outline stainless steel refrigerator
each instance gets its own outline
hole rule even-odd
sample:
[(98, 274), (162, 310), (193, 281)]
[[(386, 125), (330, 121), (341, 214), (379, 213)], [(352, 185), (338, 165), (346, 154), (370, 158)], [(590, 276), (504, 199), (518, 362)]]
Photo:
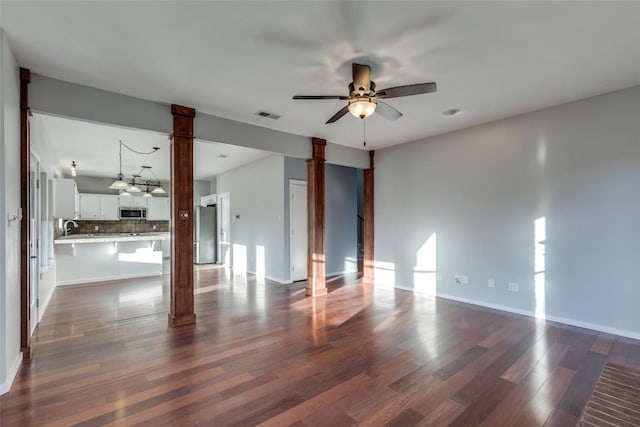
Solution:
[(207, 264), (216, 262), (217, 239), (216, 224), (216, 206), (196, 206), (194, 220), (194, 259), (195, 264)]

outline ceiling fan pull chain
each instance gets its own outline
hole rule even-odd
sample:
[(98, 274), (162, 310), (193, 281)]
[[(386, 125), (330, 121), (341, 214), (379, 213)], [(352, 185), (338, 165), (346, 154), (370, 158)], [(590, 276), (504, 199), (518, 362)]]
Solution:
[(366, 146), (366, 118), (363, 118), (363, 144), (365, 148)]

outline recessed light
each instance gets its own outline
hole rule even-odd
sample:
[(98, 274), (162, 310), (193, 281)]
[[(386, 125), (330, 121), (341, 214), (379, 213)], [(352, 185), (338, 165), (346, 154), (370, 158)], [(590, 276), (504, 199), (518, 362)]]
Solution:
[(455, 108), (444, 110), (442, 114), (446, 116), (453, 116), (458, 114), (459, 112), (460, 114), (460, 109)]
[(225, 158), (229, 157), (225, 154), (219, 154), (219, 156), (217, 157), (221, 158)]

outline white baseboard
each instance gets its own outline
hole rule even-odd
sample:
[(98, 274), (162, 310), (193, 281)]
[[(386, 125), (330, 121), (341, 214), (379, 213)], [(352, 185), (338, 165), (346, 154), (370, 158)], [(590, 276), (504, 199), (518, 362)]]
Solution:
[[(550, 315), (546, 315), (542, 320), (554, 322), (567, 325), (620, 336), (640, 340), (640, 333), (623, 329), (609, 327), (607, 326)], [(446, 294), (437, 294), (436, 297), (473, 305), (520, 315), (528, 317), (537, 318), (536, 314), (532, 311), (524, 310), (496, 304), (464, 298)], [(394, 288), (413, 293), (420, 294), (412, 289), (398, 285), (392, 286), (378, 285), (381, 287), (390, 289)]]
[(39, 316), (38, 322), (40, 322), (41, 321), (45, 311), (52, 297), (56, 287), (55, 283), (51, 288), (48, 294), (44, 296), (45, 297), (40, 299), (40, 305), (38, 309), (38, 318)]
[(66, 281), (58, 281), (55, 286), (62, 286), (82, 284), (89, 285), (94, 284), (98, 284), (104, 282), (118, 280), (139, 278), (148, 277), (160, 276), (164, 274), (165, 273), (161, 272), (156, 273), (136, 274), (113, 276), (105, 277), (101, 277), (81, 279)]
[[(294, 283), (289, 279), (285, 279), (277, 278), (270, 276), (266, 276), (265, 274), (264, 278), (270, 281), (275, 282), (279, 284), (289, 284)], [(246, 273), (249, 274), (256, 275), (254, 276), (258, 277), (256, 273), (252, 271), (247, 270)]]
[(1, 395), (9, 391), (14, 380), (20, 368), (23, 357), (21, 352), (14, 361), (10, 370), (8, 373), (6, 381), (0, 384), (0, 395)]

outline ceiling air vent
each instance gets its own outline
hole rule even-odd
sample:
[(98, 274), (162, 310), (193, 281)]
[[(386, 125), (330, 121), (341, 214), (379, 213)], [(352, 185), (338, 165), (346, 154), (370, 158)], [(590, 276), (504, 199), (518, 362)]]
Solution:
[(255, 113), (258, 116), (275, 120), (276, 120), (282, 117), (280, 115), (263, 110), (260, 110)]

